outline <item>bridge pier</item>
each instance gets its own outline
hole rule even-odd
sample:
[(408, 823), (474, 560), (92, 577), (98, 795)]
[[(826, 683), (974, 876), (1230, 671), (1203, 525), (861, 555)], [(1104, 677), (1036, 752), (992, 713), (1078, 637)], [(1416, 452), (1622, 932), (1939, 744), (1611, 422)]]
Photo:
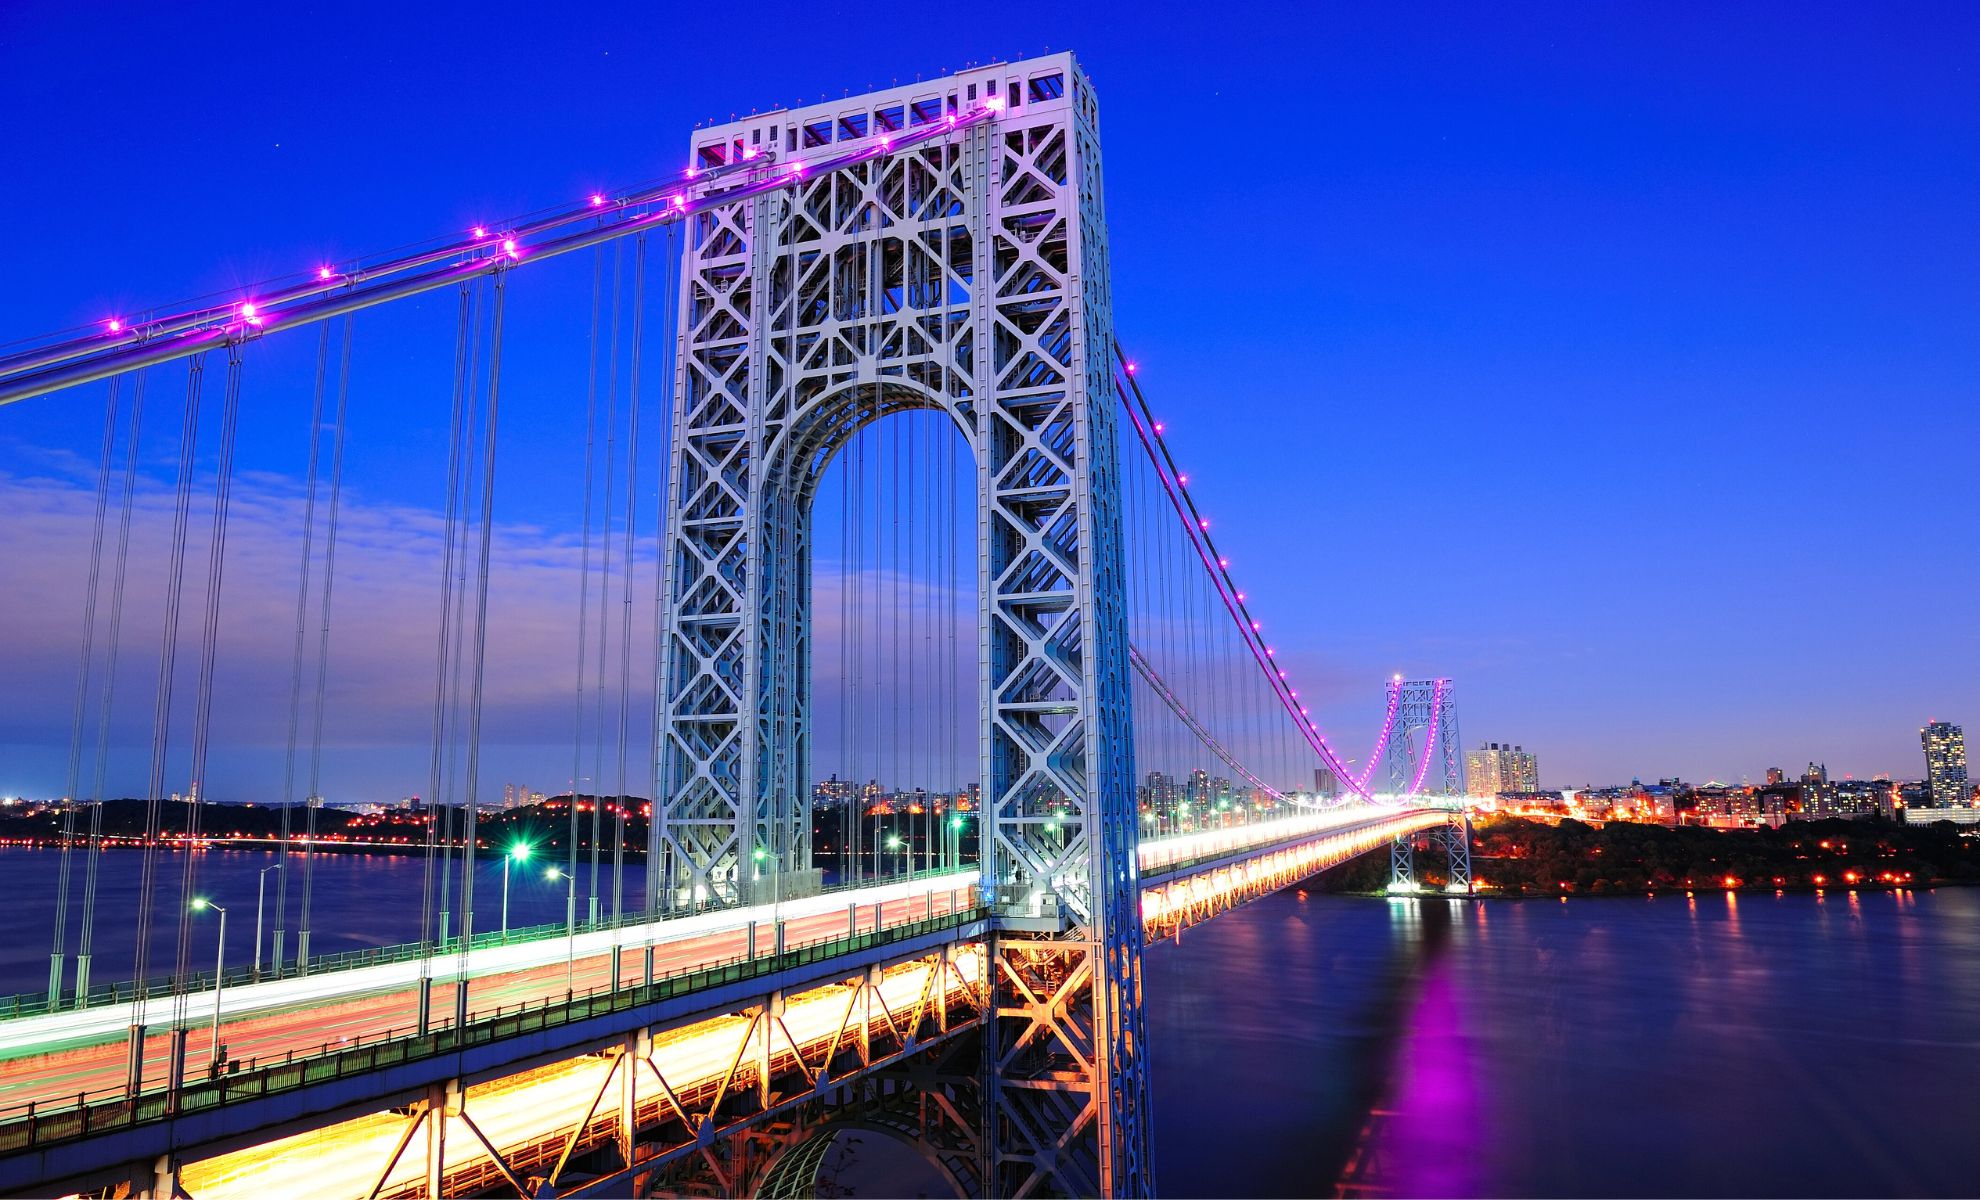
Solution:
[(1396, 837), (1391, 844), (1390, 855), (1391, 874), (1388, 889), (1391, 893), (1414, 893), (1417, 887), (1414, 864), (1414, 834), (1405, 834)]

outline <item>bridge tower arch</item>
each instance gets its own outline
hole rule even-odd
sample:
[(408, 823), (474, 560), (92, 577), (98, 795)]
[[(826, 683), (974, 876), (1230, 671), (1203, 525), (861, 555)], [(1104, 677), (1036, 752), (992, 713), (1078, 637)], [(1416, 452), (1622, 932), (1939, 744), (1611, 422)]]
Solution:
[[(697, 131), (690, 146), (705, 196), (737, 195), (689, 217), (681, 271), (659, 690), (660, 782), (650, 837), (649, 893), (669, 908), (765, 902), (809, 864), (810, 497), (825, 463), (862, 425), (908, 407), (946, 410), (969, 443), (977, 474), (982, 891), (994, 914), (983, 1068), (987, 1191), (1140, 1194), (1150, 1191), (1140, 986), (1142, 929), (1137, 871), (1119, 460), (1111, 366), (1113, 331), (1096, 99), (1076, 60), (1064, 53)], [(894, 150), (891, 137), (933, 125), (952, 132)], [(806, 159), (866, 156), (830, 172), (806, 173)]]

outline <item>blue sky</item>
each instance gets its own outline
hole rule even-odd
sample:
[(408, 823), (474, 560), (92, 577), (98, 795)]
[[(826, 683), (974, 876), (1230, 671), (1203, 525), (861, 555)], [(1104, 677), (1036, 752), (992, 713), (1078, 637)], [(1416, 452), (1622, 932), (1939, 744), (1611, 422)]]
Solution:
[[(1823, 758), (1835, 772), (1919, 774), (1918, 726), (1929, 716), (1980, 724), (1974, 464), (1980, 437), (1980, 75), (1970, 58), (1980, 17), (1962, 5), (1137, 6), (1134, 20), (1100, 6), (955, 6), (889, 24), (872, 5), (754, 6), (745, 31), (720, 7), (545, 11), (525, 5), (74, 6), (21, 0), (0, 11), (0, 92), (11, 183), (0, 191), (0, 341), (378, 250), (677, 170), (694, 122), (1047, 49), (1077, 50), (1100, 94), (1119, 328), (1247, 587), (1344, 743), (1371, 737), (1388, 672), (1455, 677), (1467, 739), (1523, 742), (1553, 785), (1669, 774), (1730, 779)], [(86, 507), (102, 394), (32, 401), (0, 413), (0, 484), (13, 499), (0, 541), (10, 580), (0, 614), (0, 670), (31, 685), (0, 705), (0, 792), (60, 787), (80, 578), (76, 504)], [(568, 708), (534, 703), (532, 681), (570, 672), (553, 576), (567, 571), (577, 450), (554, 379), (583, 371), (545, 351), (538, 404), (517, 406), (518, 488), (505, 493), (517, 696), (492, 773), (561, 784)], [(353, 400), (374, 441), (350, 467), (355, 537), (373, 531), (375, 587), (355, 586), (355, 612), (390, 613), (408, 538), (437, 499), (428, 456), (446, 413), (401, 394), (444, 385), (444, 372), (410, 350), (446, 318), (430, 306), (366, 349), (365, 368), (394, 381)], [(270, 565), (233, 574), (250, 622), (236, 651), (242, 686), (286, 671), (280, 547), (301, 457), (280, 420), (302, 397), (271, 384), (250, 396), (244, 464)], [(331, 760), (352, 788), (391, 791), (425, 759), (400, 731), (411, 703), (337, 731), (362, 753)], [(340, 683), (376, 655), (375, 687), (431, 636), (423, 624), (403, 644), (351, 645)], [(586, 319), (581, 300), (533, 313), (545, 343)], [(267, 747), (228, 762), (238, 779), (265, 771)], [(148, 705), (148, 682), (133, 674), (128, 710)]]

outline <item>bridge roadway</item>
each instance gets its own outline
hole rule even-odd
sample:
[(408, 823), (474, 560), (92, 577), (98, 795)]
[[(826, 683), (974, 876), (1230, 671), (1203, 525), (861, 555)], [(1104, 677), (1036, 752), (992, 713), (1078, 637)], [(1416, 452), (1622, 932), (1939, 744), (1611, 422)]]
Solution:
[[(454, 979), (466, 968), (471, 1023), (510, 1011), (750, 960), (803, 947), (945, 926), (950, 936), (901, 947), (907, 953), (946, 943), (960, 953), (890, 962), (872, 979), (873, 998), (888, 1014), (933, 994), (942, 1004), (965, 1000), (980, 978), (981, 917), (973, 872), (939, 874), (756, 907), (489, 946), (434, 960), (433, 1028), (451, 1025)], [(1350, 808), (1309, 812), (1245, 825), (1147, 840), (1139, 851), (1151, 940), (1382, 844), (1397, 833), (1445, 821), (1443, 811)], [(222, 1046), (241, 1071), (401, 1039), (415, 1032), (419, 959), (222, 989)], [(128, 1003), (0, 1022), (0, 1130), (32, 1101), (41, 1112), (122, 1091), (127, 1065)], [(284, 1138), (306, 1152), (270, 1154), (271, 1145), (236, 1151), (197, 1165), (195, 1196), (281, 1193), (302, 1185), (324, 1195), (320, 1173), (345, 1158), (371, 1173), (354, 1191), (367, 1192), (403, 1120), (382, 1112)], [(597, 1087), (596, 1056), (549, 1062), (475, 1088), (476, 1116), (489, 1139), (506, 1148), (525, 1138), (538, 1113), (568, 1109), (572, 1091)], [(734, 1054), (736, 1016), (724, 1016), (670, 1035), (666, 1048), (668, 1077), (679, 1096), (719, 1083)], [(836, 1048), (848, 1010), (842, 990), (821, 988), (791, 995), (781, 1016), (793, 1055), (800, 1061), (823, 1039)], [(188, 1082), (206, 1081), (213, 993), (188, 996)], [(147, 1083), (164, 1083), (170, 1036), (147, 1040)], [(42, 1173), (20, 1174), (0, 1157), (0, 1188), (12, 1190)], [(172, 1009), (170, 998), (152, 1001), (149, 1019), (163, 1025)], [(387, 1141), (379, 1157), (353, 1152), (380, 1137)], [(611, 988), (614, 944), (620, 948), (618, 988)], [(22, 1147), (18, 1138), (0, 1137), (0, 1155)], [(462, 1146), (458, 1162), (471, 1163), (479, 1146)], [(410, 1160), (404, 1169), (420, 1175), (424, 1164)]]

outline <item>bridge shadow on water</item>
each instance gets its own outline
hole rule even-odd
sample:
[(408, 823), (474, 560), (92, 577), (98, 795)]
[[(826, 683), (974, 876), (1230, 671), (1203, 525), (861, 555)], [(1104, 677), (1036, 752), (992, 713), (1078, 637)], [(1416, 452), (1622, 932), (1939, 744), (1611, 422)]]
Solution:
[(1477, 1100), (1447, 957), (1459, 906), (1441, 899), (1397, 901), (1355, 899), (1293, 890), (1274, 896), (1186, 933), (1181, 943), (1152, 948), (1145, 961), (1145, 999), (1153, 1076), (1155, 1159), (1160, 1189), (1167, 1196), (1475, 1195), (1470, 1142), (1481, 1135)]

